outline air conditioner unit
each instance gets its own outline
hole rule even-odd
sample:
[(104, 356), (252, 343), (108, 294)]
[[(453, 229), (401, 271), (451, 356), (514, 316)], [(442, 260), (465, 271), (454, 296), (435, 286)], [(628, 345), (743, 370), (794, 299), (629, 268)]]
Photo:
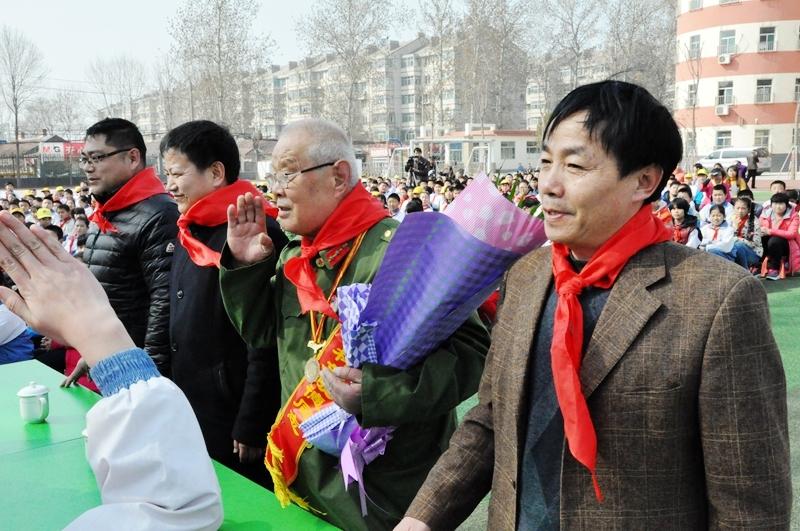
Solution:
[(731, 63), (731, 54), (727, 53), (723, 53), (725, 54), (720, 54), (718, 57), (718, 63), (722, 65), (726, 65)]
[(729, 105), (725, 104), (723, 105), (717, 105), (715, 108), (715, 114), (718, 116), (727, 116), (729, 113)]

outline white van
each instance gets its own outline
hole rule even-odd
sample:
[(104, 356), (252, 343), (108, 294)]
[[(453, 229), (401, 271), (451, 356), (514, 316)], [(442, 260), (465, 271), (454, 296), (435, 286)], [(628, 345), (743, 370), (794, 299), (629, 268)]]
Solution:
[(756, 151), (759, 159), (757, 163), (758, 169), (756, 174), (760, 175), (771, 168), (771, 157), (768, 149), (764, 147), (728, 147), (715, 150), (696, 162), (701, 164), (709, 171), (716, 163), (720, 163), (725, 169), (739, 161), (746, 166), (747, 162), (747, 156), (754, 150)]

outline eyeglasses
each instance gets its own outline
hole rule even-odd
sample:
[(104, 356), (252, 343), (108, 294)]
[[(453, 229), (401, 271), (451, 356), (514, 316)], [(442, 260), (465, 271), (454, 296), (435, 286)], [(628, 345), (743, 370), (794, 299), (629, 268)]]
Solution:
[(272, 191), (279, 187), (285, 189), (297, 177), (301, 174), (310, 172), (329, 166), (335, 165), (337, 161), (333, 161), (290, 173), (282, 172), (275, 174), (267, 174), (265, 178), (268, 188)]
[(117, 154), (129, 151), (135, 147), (127, 147), (129, 148), (120, 149), (113, 151), (109, 153), (101, 154), (95, 154), (88, 156), (80, 156), (78, 159), (78, 164), (82, 166), (89, 164), (96, 165), (100, 162), (107, 158)]

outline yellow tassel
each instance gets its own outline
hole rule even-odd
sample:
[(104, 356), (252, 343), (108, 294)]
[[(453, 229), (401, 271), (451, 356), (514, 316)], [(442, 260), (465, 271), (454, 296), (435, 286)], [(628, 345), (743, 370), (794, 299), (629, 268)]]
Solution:
[(282, 450), (273, 442), (272, 438), (268, 436), (268, 445), (269, 451), (272, 456), (273, 460), (277, 463), (282, 463), (284, 458), (284, 454)]
[(290, 494), (282, 473), (279, 467), (274, 466), (270, 464), (269, 460), (265, 458), (264, 463), (272, 479), (274, 490), (274, 494), (283, 508), (287, 507), (290, 502)]

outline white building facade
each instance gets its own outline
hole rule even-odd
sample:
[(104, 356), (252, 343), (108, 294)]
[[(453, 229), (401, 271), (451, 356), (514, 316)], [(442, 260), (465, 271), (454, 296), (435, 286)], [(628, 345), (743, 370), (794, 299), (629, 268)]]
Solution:
[(694, 163), (691, 157), (699, 158), (716, 149), (726, 147), (765, 147), (772, 153), (773, 170), (779, 170), (797, 142), (796, 123), (800, 98), (800, 0), (680, 0), (677, 25), (678, 53), (676, 68), (675, 117), (681, 129), (685, 144), (686, 164)]

